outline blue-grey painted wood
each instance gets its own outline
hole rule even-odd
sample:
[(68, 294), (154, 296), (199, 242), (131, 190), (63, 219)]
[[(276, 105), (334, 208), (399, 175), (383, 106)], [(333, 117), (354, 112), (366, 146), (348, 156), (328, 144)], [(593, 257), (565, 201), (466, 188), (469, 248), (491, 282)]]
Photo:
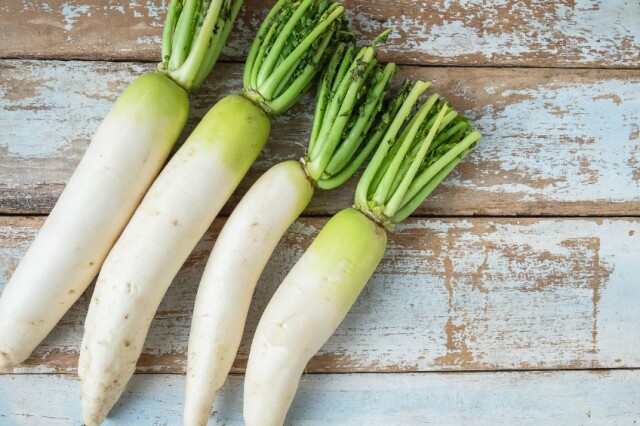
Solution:
[[(640, 214), (640, 70), (578, 70), (402, 67), (396, 81), (406, 77), (434, 81), (431, 91), (440, 93), (452, 102), (453, 106), (471, 117), (484, 137), (476, 149), (455, 170), (418, 210), (418, 214), (447, 215), (602, 215)], [(0, 61), (0, 213), (48, 213), (79, 161), (90, 139), (115, 99), (135, 76), (153, 69), (151, 64), (43, 61)], [(304, 154), (313, 115), (313, 96), (306, 96), (297, 107), (275, 120), (269, 142), (240, 189), (239, 195), (267, 168), (280, 161), (298, 158)], [(198, 94), (192, 97), (192, 117), (187, 132), (218, 99), (241, 88), (241, 64), (218, 64), (212, 76)], [(314, 214), (334, 213), (352, 203), (355, 180), (334, 191), (318, 191), (307, 212)], [(239, 199), (236, 195), (225, 209), (226, 214)]]
[[(345, 0), (346, 13), (359, 40), (372, 40), (385, 28), (391, 28), (393, 32), (388, 42), (380, 46), (381, 58), (402, 63), (507, 66), (597, 66), (639, 67), (640, 27), (636, 18), (640, 13), (640, 3), (632, 0), (581, 0), (561, 1), (543, 0), (529, 1), (507, 0), (492, 2), (477, 0)], [(25, 57), (108, 60), (125, 59), (158, 61), (160, 57), (160, 41), (168, 0), (153, 0), (124, 2), (117, 0), (52, 0), (42, 1), (4, 0), (0, 9), (0, 57)], [(225, 57), (240, 61), (244, 58), (260, 23), (275, 0), (246, 0), (223, 53)]]
[[(304, 375), (287, 419), (286, 425), (365, 425), (369, 426), (414, 425), (539, 425), (633, 425), (640, 420), (640, 370), (595, 371), (373, 374)], [(69, 376), (43, 375), (32, 376), (0, 376), (0, 424), (20, 426), (80, 425), (79, 381)], [(104, 425), (181, 425), (184, 390), (184, 375), (135, 375), (122, 398), (114, 408)], [(227, 384), (219, 393), (209, 425), (242, 425), (242, 376), (231, 376)]]
[[(410, 219), (389, 236), (389, 245), (383, 261), (340, 327), (307, 368), (314, 372), (367, 372), (414, 371), (640, 367), (640, 284), (640, 267), (637, 250), (640, 245), (640, 219), (486, 219)], [(152, 324), (138, 368), (146, 372), (183, 372), (194, 298), (205, 263), (223, 220), (217, 220), (191, 255), (169, 289)], [(281, 241), (258, 284), (234, 371), (243, 371), (252, 336), (261, 313), (280, 282), (327, 220), (322, 218), (300, 218)], [(25, 365), (18, 368), (15, 373), (74, 372), (89, 296), (86, 292)], [(0, 218), (0, 292), (44, 218)]]
[[(640, 422), (640, 375), (636, 369), (496, 373), (495, 369), (640, 367), (639, 264), (640, 230), (637, 219), (602, 220), (458, 219), (411, 220), (393, 238), (385, 261), (342, 326), (308, 367), (312, 371), (378, 371), (386, 374), (306, 375), (289, 417), (289, 424), (317, 425), (512, 424), (571, 424), (630, 425)], [(455, 67), (404, 68), (401, 74), (435, 81), (434, 88), (471, 116), (485, 135), (484, 141), (418, 212), (431, 215), (490, 215), (615, 216), (640, 215), (640, 70), (459, 68), (464, 65), (639, 68), (640, 2), (627, 0), (501, 1), (488, 6), (484, 1), (345, 0), (357, 34), (371, 38), (384, 26), (397, 30), (381, 49), (381, 59), (416, 64), (449, 64)], [(135, 75), (153, 68), (150, 64), (0, 60), (0, 213), (48, 213), (82, 154), (91, 135), (117, 95)], [(0, 5), (0, 57), (155, 60), (167, 1), (67, 0), (37, 1), (7, 0)], [(0, 375), (0, 425), (79, 425), (79, 387), (73, 375)], [(221, 222), (217, 223), (190, 258), (163, 303), (148, 340), (140, 369), (155, 372), (183, 372), (191, 307), (198, 278)], [(174, 375), (137, 375), (107, 425), (180, 425), (184, 377)], [(261, 310), (288, 268), (306, 246), (324, 220), (301, 219), (280, 246), (260, 285), (234, 371), (242, 371), (250, 337)], [(20, 372), (74, 372), (87, 300), (84, 296)], [(272, 163), (302, 154), (313, 110), (310, 96), (275, 124), (274, 136), (247, 182)], [(11, 216), (0, 220), (0, 291), (42, 220)], [(196, 119), (219, 97), (239, 88), (241, 65), (220, 64), (194, 103)], [(261, 0), (248, 0), (224, 54), (241, 60), (268, 5)], [(241, 424), (241, 376), (232, 376), (218, 399), (213, 424)], [(325, 215), (351, 203), (352, 182), (339, 191), (319, 194), (308, 212)], [(486, 370), (480, 373), (388, 373), (394, 371), (459, 370)]]

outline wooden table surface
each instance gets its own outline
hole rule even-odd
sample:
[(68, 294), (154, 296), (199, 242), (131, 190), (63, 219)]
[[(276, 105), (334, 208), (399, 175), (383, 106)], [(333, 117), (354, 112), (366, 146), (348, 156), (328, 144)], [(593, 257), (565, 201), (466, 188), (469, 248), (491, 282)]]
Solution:
[[(385, 259), (340, 328), (309, 365), (288, 418), (291, 424), (325, 425), (502, 424), (640, 424), (640, 78), (640, 2), (636, 0), (499, 0), (344, 0), (355, 31), (361, 40), (370, 40), (386, 26), (395, 33), (381, 49), (381, 60), (402, 63), (401, 77), (409, 76), (434, 81), (433, 88), (474, 119), (484, 138), (481, 143), (414, 215), (392, 235)], [(5, 285), (84, 152), (91, 136), (117, 96), (136, 75), (155, 67), (167, 0), (2, 0), (0, 12), (0, 291)], [(194, 295), (210, 249), (225, 219), (220, 217), (198, 245), (170, 289), (154, 321), (136, 375), (106, 424), (181, 425), (186, 348)], [(76, 374), (78, 347), (91, 290), (86, 293), (24, 365), (0, 377), (0, 425), (80, 425), (79, 385)], [(278, 247), (259, 284), (234, 370), (216, 403), (211, 424), (241, 425), (242, 375), (257, 320), (276, 287), (331, 214), (350, 204), (354, 188), (352, 181), (339, 190), (319, 194)], [(259, 22), (274, 1), (247, 0), (222, 59), (203, 88), (194, 97), (189, 130), (215, 101), (241, 87), (242, 62)], [(309, 96), (275, 122), (269, 144), (241, 186), (240, 194), (271, 164), (302, 155), (312, 121), (313, 99)], [(236, 196), (223, 211), (226, 216), (238, 200)]]

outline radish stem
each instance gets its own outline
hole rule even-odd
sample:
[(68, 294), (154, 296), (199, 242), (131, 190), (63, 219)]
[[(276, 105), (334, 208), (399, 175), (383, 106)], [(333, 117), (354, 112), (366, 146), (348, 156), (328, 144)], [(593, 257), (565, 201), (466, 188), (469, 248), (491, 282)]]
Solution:
[(278, 115), (291, 107), (309, 88), (311, 82), (328, 58), (337, 40), (351, 38), (341, 18), (345, 10), (340, 4), (328, 1), (308, 0), (297, 2), (290, 0), (280, 0), (268, 15), (260, 29), (249, 54), (244, 72), (244, 95), (262, 107), (269, 114)]
[(158, 71), (170, 77), (188, 91), (194, 90), (200, 86), (208, 75), (216, 62), (230, 32), (233, 24), (242, 5), (242, 0), (172, 0), (169, 9), (163, 34), (162, 51), (162, 62), (158, 67)]

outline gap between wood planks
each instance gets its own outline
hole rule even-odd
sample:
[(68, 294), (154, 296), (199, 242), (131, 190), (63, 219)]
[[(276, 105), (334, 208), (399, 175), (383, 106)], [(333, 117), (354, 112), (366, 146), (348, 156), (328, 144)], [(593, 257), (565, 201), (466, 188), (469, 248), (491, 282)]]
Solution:
[[(327, 376), (350, 375), (356, 374), (361, 375), (389, 375), (408, 374), (431, 375), (467, 375), (493, 373), (518, 374), (519, 373), (552, 373), (556, 372), (571, 373), (580, 373), (584, 372), (604, 375), (616, 371), (640, 371), (639, 367), (626, 367), (604, 368), (597, 367), (593, 368), (559, 368), (541, 369), (537, 368), (531, 369), (499, 369), (439, 370), (394, 371), (389, 370), (383, 371), (342, 371), (322, 372), (324, 371), (303, 372), (303, 377), (308, 375)], [(0, 373), (0, 377), (5, 376), (77, 376), (77, 371), (70, 372), (59, 371), (55, 372), (38, 372)], [(184, 376), (187, 372), (160, 372), (136, 371), (133, 375), (140, 375), (151, 376), (156, 375), (161, 376), (168, 375)], [(227, 376), (240, 377), (245, 377), (245, 373), (231, 372)]]
[[(421, 374), (403, 375), (346, 375), (326, 376), (310, 375), (303, 377), (288, 416), (288, 424), (330, 425), (341, 424), (391, 425), (417, 424), (429, 419), (438, 424), (470, 424), (493, 426), (497, 423), (522, 424), (527, 419), (542, 419), (544, 424), (562, 425), (583, 422), (601, 424), (633, 424), (638, 417), (637, 397), (640, 393), (640, 376), (635, 372), (614, 371), (609, 374), (588, 373), (534, 373), (443, 376)], [(8, 394), (6, 415), (0, 415), (27, 424), (39, 425), (43, 423), (64, 425), (80, 423), (78, 402), (69, 402), (69, 395), (78, 395), (77, 379), (66, 376), (40, 376), (28, 378), (15, 376), (0, 381), (13, 391)], [(184, 393), (184, 377), (171, 375), (133, 377), (123, 397), (112, 411), (110, 422), (121, 424), (181, 424)], [(231, 375), (216, 400), (212, 420), (216, 424), (242, 425), (242, 380)]]
[[(546, 69), (573, 70), (579, 71), (584, 70), (626, 71), (636, 71), (640, 70), (640, 66), (630, 66), (626, 67), (614, 66), (587, 66), (583, 65), (569, 66), (534, 65), (522, 64), (509, 65), (503, 64), (467, 64), (463, 63), (459, 64), (417, 64), (409, 62), (395, 61), (393, 62), (402, 67), (437, 68), (477, 68), (500, 69), (531, 69), (542, 70)], [(125, 59), (105, 59), (79, 58), (37, 57), (26, 55), (16, 55), (12, 56), (0, 57), (0, 61), (21, 60), (49, 62), (48, 61), (70, 62), (117, 63), (142, 64), (156, 64), (160, 62), (159, 60), (149, 60), (141, 59), (135, 60)], [(221, 59), (216, 64), (244, 65), (246, 60)], [(382, 63), (392, 62), (390, 61), (384, 61)]]
[[(640, 218), (640, 213), (636, 214), (628, 214), (622, 215), (610, 214), (580, 215), (548, 215), (544, 213), (538, 214), (495, 215), (477, 214), (467, 215), (451, 214), (453, 215), (442, 214), (432, 215), (423, 213), (421, 214), (412, 214), (411, 217), (417, 219), (431, 219), (435, 220), (442, 219), (457, 219), (464, 220), (472, 218), (485, 219), (544, 219), (603, 219), (631, 219)], [(5, 217), (17, 218), (21, 217), (30, 218), (48, 217), (47, 213), (1, 213), (0, 218)], [(311, 213), (301, 215), (299, 219), (330, 218), (335, 214), (315, 214)], [(224, 219), (228, 219), (231, 214), (220, 214), (215, 218)], [(352, 207), (345, 205), (345, 208)]]

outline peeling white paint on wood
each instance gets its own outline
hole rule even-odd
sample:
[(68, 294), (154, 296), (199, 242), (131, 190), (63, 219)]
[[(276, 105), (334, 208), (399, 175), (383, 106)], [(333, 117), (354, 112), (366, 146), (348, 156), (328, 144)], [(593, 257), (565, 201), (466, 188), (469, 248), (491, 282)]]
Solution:
[[(640, 219), (437, 219), (411, 219), (393, 235), (384, 261), (341, 327), (309, 365), (308, 372), (382, 372), (386, 374), (305, 374), (287, 424), (480, 424), (635, 424), (640, 418), (640, 320), (637, 252), (640, 245)], [(485, 137), (479, 148), (452, 174), (417, 213), (424, 215), (640, 215), (640, 70), (459, 68), (464, 65), (639, 68), (640, 58), (640, 2), (620, 0), (514, 1), (443, 0), (425, 1), (344, 0), (358, 39), (371, 39), (386, 27), (395, 31), (381, 50), (381, 60), (412, 64), (457, 65), (453, 68), (404, 68), (401, 75), (436, 81), (433, 88), (474, 119)], [(137, 74), (154, 69), (152, 64), (0, 60), (0, 213), (48, 213), (83, 153), (90, 138), (118, 94)], [(47, 1), (5, 0), (0, 5), (0, 57), (156, 61), (168, 0), (120, 1), (51, 0)], [(36, 373), (74, 373), (89, 294), (84, 295), (26, 364), (10, 375), (0, 375), (0, 424), (33, 425), (79, 424), (79, 387), (73, 375), (41, 375)], [(138, 370), (148, 372), (182, 374), (195, 289), (222, 220), (218, 220), (185, 264), (166, 297), (153, 324)], [(184, 377), (176, 375), (137, 375), (106, 424), (181, 424)], [(258, 287), (234, 372), (244, 371), (249, 343), (260, 314), (281, 280), (327, 219), (301, 218), (279, 246)], [(239, 191), (240, 195), (270, 164), (302, 155), (312, 118), (313, 103), (310, 96), (274, 124), (273, 137)], [(44, 218), (0, 217), (0, 290), (1, 292)], [(193, 103), (193, 116), (187, 131), (217, 99), (240, 88), (242, 66), (221, 63)], [(247, 0), (222, 58), (241, 60), (272, 1)], [(212, 424), (241, 424), (242, 376), (231, 376), (216, 403)], [(308, 213), (330, 214), (352, 203), (352, 181), (339, 191), (318, 193)], [(544, 372), (495, 372), (502, 370), (548, 370)], [(556, 371), (597, 368), (618, 370)], [(445, 374), (418, 371), (459, 371)]]
[[(392, 28), (394, 32), (388, 42), (380, 47), (382, 59), (417, 64), (572, 66), (594, 66), (637, 67), (640, 63), (640, 26), (634, 17), (640, 16), (640, 2), (619, 0), (579, 0), (522, 2), (514, 0), (488, 3), (478, 0), (398, 0), (391, 2), (380, 0), (346, 0), (347, 15), (359, 40), (371, 40), (385, 28)], [(166, 0), (120, 2), (115, 0), (52, 0), (46, 3), (6, 0), (0, 11), (0, 57), (27, 57), (74, 59), (159, 60), (162, 27), (168, 4)], [(224, 52), (225, 57), (237, 60), (244, 58), (259, 25), (274, 1), (247, 0)]]
[[(503, 181), (487, 186), (482, 175), (475, 185), (479, 190), (495, 193), (510, 193), (520, 197), (523, 202), (542, 200), (549, 202), (573, 202), (592, 199), (616, 203), (634, 199), (640, 195), (640, 176), (637, 171), (640, 160), (640, 139), (638, 133), (640, 122), (640, 80), (633, 78), (617, 78), (579, 82), (573, 80), (558, 78), (533, 87), (501, 90), (494, 87), (488, 90), (496, 90), (497, 99), (494, 104), (484, 105), (477, 111), (468, 113), (484, 136), (482, 149), (475, 151), (468, 167), (478, 168), (499, 158)], [(460, 186), (462, 182), (452, 178), (446, 185)], [(522, 185), (525, 178), (533, 182)], [(515, 174), (521, 179), (513, 179)], [(509, 139), (514, 143), (505, 143)], [(494, 170), (485, 170), (485, 174)]]
[[(640, 245), (640, 219), (412, 219), (390, 236), (388, 249), (382, 263), (340, 328), (308, 366), (310, 372), (485, 370), (504, 369), (636, 368), (640, 367), (640, 313), (636, 303), (640, 298), (640, 265), (637, 261), (637, 249)], [(183, 372), (193, 303), (197, 286), (215, 237), (224, 221), (218, 219), (175, 279), (154, 320), (138, 369), (148, 372)], [(244, 370), (250, 341), (261, 313), (279, 283), (327, 219), (303, 218), (294, 225), (277, 249), (258, 285), (234, 371)], [(75, 368), (89, 296), (85, 293), (24, 367), (16, 368), (15, 373), (73, 372)], [(0, 285), (2, 289), (42, 222), (42, 218), (0, 218)]]
[[(71, 31), (74, 27), (75, 23), (80, 19), (87, 19), (90, 15), (90, 5), (74, 5), (67, 2), (62, 4), (61, 11), (65, 24), (64, 28), (67, 32)], [(72, 37), (68, 36), (69, 40)]]
[(446, 0), (427, 2), (396, 1), (391, 5), (385, 1), (353, 2), (358, 13), (353, 14), (354, 26), (367, 34), (379, 33), (381, 25), (377, 20), (383, 20), (386, 26), (396, 30), (385, 47), (389, 55), (400, 57), (413, 64), (428, 63), (463, 65), (468, 64), (499, 65), (508, 64), (543, 66), (563, 66), (612, 63), (627, 66), (640, 59), (637, 50), (624, 52), (624, 46), (640, 43), (640, 25), (628, 18), (640, 14), (640, 2), (579, 0), (575, 1), (535, 1), (523, 2), (511, 1), (489, 2), (478, 0)]
[[(547, 425), (585, 424), (634, 425), (640, 417), (640, 372), (636, 370), (605, 371), (461, 373), (305, 375), (302, 380), (286, 421), (286, 425), (416, 425), (421, 424), (444, 425), (494, 425), (498, 424)], [(40, 376), (0, 376), (0, 423), (21, 426), (80, 424), (79, 383), (69, 376), (44, 375)], [(134, 375), (125, 393), (105, 421), (104, 425), (181, 425), (184, 393), (184, 376), (160, 375)], [(242, 425), (242, 376), (231, 376), (218, 395), (209, 423), (213, 425)]]
[[(472, 118), (485, 137), (480, 144), (419, 210), (418, 214), (458, 215), (477, 214), (509, 215), (520, 214), (587, 215), (640, 214), (640, 71), (598, 70), (443, 68), (404, 67), (396, 80), (409, 77), (436, 81), (432, 89), (453, 101), (453, 105)], [(50, 210), (87, 146), (89, 139), (120, 92), (136, 76), (153, 68), (150, 64), (38, 61), (0, 61), (0, 213), (45, 213)], [(270, 141), (240, 190), (240, 195), (258, 175), (276, 162), (301, 156), (307, 141), (313, 115), (313, 97), (309, 95), (288, 113), (275, 120)], [(215, 101), (241, 87), (242, 66), (238, 64), (219, 64), (199, 94), (192, 97), (193, 109), (189, 130)], [(350, 204), (355, 184), (353, 180), (336, 191), (318, 193), (308, 211), (314, 214), (332, 213)], [(237, 195), (228, 206), (234, 206)]]

